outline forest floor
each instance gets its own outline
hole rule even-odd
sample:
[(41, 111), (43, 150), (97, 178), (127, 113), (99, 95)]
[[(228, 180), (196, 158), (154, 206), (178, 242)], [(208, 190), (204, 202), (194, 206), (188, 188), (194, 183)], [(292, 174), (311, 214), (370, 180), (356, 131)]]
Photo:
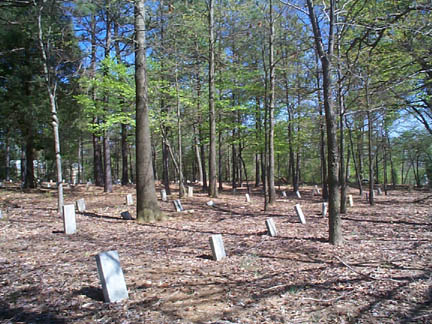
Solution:
[[(312, 187), (301, 187), (302, 199), (289, 192), (287, 198), (278, 198), (276, 204), (264, 212), (262, 194), (254, 191), (251, 195), (252, 203), (246, 203), (244, 187), (234, 195), (228, 188), (214, 201), (215, 207), (206, 206), (209, 198), (195, 187), (194, 197), (181, 199), (185, 212), (175, 213), (172, 201), (158, 203), (170, 218), (166, 221), (144, 225), (121, 219), (120, 212), (128, 210), (135, 218), (135, 207), (125, 205), (125, 195), (131, 192), (136, 199), (134, 187), (115, 186), (114, 193), (106, 194), (98, 187), (81, 185), (65, 190), (65, 203), (73, 203), (80, 198), (85, 198), (86, 213), (77, 213), (77, 234), (64, 235), (62, 221), (56, 213), (56, 189), (37, 189), (25, 192), (10, 184), (0, 189), (0, 206), (4, 216), (0, 223), (0, 323), (197, 323), (218, 324), (245, 323), (432, 323), (432, 200), (430, 192), (389, 191), (388, 195), (376, 196), (376, 206), (370, 207), (356, 189), (350, 189), (355, 203), (342, 218), (344, 245), (335, 247), (328, 243), (328, 220), (321, 215), (321, 198), (312, 194)], [(118, 251), (129, 294), (128, 301), (112, 304), (104, 303), (95, 260), (95, 254), (109, 250)], [(209, 241), (211, 234), (222, 234), (228, 258), (213, 262)], [(275, 221), (278, 237), (267, 236), (265, 220), (270, 217)], [(301, 225), (293, 207), (297, 202), (301, 204), (307, 224)], [(176, 192), (169, 199), (179, 199)]]

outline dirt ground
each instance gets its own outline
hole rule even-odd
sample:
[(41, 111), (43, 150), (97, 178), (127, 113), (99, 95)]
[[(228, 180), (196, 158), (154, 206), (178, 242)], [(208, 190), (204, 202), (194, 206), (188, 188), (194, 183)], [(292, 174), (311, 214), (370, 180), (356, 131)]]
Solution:
[[(328, 219), (321, 215), (321, 197), (312, 195), (312, 187), (302, 187), (300, 200), (291, 191), (267, 211), (263, 212), (263, 198), (258, 191), (251, 193), (251, 203), (246, 203), (244, 187), (235, 194), (227, 189), (214, 202), (214, 207), (206, 206), (209, 198), (196, 187), (194, 197), (181, 199), (186, 212), (176, 213), (171, 199), (179, 199), (175, 191), (168, 202), (158, 202), (169, 217), (167, 221), (143, 225), (121, 219), (120, 212), (128, 210), (135, 218), (135, 206), (126, 206), (126, 194), (131, 192), (136, 199), (134, 187), (115, 186), (114, 193), (106, 194), (98, 187), (81, 185), (66, 190), (65, 202), (71, 204), (80, 198), (85, 198), (86, 212), (76, 214), (77, 234), (67, 235), (63, 233), (63, 222), (56, 212), (56, 189), (47, 188), (24, 192), (10, 184), (0, 190), (0, 206), (4, 216), (0, 223), (0, 323), (211, 323), (215, 324), (250, 323), (432, 323), (432, 200), (430, 192), (390, 191), (388, 195), (376, 196), (376, 206), (370, 207), (356, 189), (350, 189), (355, 203), (342, 218), (344, 245), (335, 247), (328, 243)], [(118, 250), (130, 298), (122, 303), (109, 304), (104, 302), (95, 260), (97, 252)], [(211, 234), (222, 234), (227, 255), (222, 261), (213, 261), (209, 241)], [(278, 233), (277, 238), (267, 235), (265, 220), (273, 217)], [(307, 223), (301, 224), (293, 208), (296, 203), (301, 204)]]

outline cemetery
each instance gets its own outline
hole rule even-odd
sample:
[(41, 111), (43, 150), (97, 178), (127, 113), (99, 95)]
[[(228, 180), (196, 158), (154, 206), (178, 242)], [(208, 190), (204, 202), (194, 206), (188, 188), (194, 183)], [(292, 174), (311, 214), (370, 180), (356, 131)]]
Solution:
[(356, 324), (432, 323), (432, 0), (400, 1), (316, 1), (310, 0), (102, 1), (0, 0), (0, 165), (0, 324), (24, 323), (215, 324), (295, 323)]
[[(304, 186), (300, 210), (305, 220), (303, 225), (294, 207), (300, 202), (296, 195), (286, 186), (287, 198), (263, 212), (263, 196), (252, 190), (255, 199), (245, 202), (246, 188), (238, 188), (235, 196), (228, 187), (209, 203), (208, 195), (195, 187), (193, 197), (182, 198), (180, 206), (194, 213), (177, 213), (172, 201), (180, 201), (175, 187), (165, 203), (159, 196), (158, 203), (169, 218), (161, 222), (140, 224), (135, 221), (135, 207), (125, 205), (125, 196), (134, 193), (134, 187), (115, 185), (113, 193), (104, 193), (102, 188), (86, 189), (86, 185), (76, 185), (65, 191), (65, 219), (58, 216), (55, 196), (50, 188), (23, 191), (15, 184), (7, 184), (1, 191), (0, 207), (3, 217), (0, 221), (0, 294), (2, 298), (1, 323), (88, 323), (93, 322), (152, 323), (341, 323), (372, 323), (376, 319), (381, 323), (392, 323), (400, 319), (410, 323), (427, 323), (431, 318), (430, 280), (432, 259), (432, 211), (429, 193), (420, 191), (389, 190), (387, 195), (376, 197), (375, 206), (369, 206), (353, 187), (349, 191), (354, 203), (342, 217), (344, 244), (336, 247), (328, 243), (328, 216), (323, 217), (323, 199)], [(85, 211), (75, 213), (75, 202), (85, 199)], [(125, 221), (125, 210), (133, 220)], [(74, 219), (66, 226), (66, 216)]]

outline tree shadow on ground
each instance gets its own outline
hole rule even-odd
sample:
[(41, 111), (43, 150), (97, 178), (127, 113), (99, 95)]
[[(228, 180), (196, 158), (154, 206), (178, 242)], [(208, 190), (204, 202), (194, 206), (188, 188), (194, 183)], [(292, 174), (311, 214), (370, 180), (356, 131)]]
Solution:
[(103, 215), (99, 215), (95, 213), (88, 212), (84, 212), (82, 213), (78, 213), (84, 216), (95, 218), (104, 219), (117, 220), (115, 221), (123, 222), (124, 220), (122, 218), (118, 217), (109, 216)]
[[(19, 307), (11, 308), (8, 303), (0, 300), (0, 320), (5, 320), (5, 323), (39, 323), (62, 324), (67, 323), (66, 319), (59, 318), (55, 315), (56, 311), (54, 310), (47, 310), (42, 312), (30, 311), (26, 311), (23, 307)], [(31, 289), (17, 291), (10, 295), (5, 297), (5, 300), (12, 298), (13, 299), (20, 297), (27, 294), (38, 294), (39, 290), (35, 287)]]
[(74, 291), (73, 295), (84, 295), (95, 301), (99, 301), (103, 302), (104, 300), (103, 292), (101, 288), (96, 287), (92, 286), (87, 286), (75, 291)]
[(365, 222), (369, 223), (386, 224), (393, 224), (391, 225), (398, 224), (402, 225), (419, 226), (432, 226), (432, 223), (421, 223), (411, 222), (399, 220), (387, 220), (389, 221), (383, 220), (361, 219), (357, 219), (346, 217), (342, 217), (342, 220), (344, 220), (356, 222)]

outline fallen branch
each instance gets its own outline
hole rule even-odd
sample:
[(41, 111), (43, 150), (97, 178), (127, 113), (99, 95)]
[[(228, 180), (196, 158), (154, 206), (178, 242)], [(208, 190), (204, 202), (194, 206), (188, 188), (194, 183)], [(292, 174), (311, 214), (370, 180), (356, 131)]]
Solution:
[(345, 262), (340, 258), (337, 256), (335, 256), (335, 258), (348, 268), (354, 272), (366, 278), (374, 280), (380, 280), (378, 279), (373, 277), (369, 275), (366, 275), (360, 272), (355, 270), (355, 269)]

